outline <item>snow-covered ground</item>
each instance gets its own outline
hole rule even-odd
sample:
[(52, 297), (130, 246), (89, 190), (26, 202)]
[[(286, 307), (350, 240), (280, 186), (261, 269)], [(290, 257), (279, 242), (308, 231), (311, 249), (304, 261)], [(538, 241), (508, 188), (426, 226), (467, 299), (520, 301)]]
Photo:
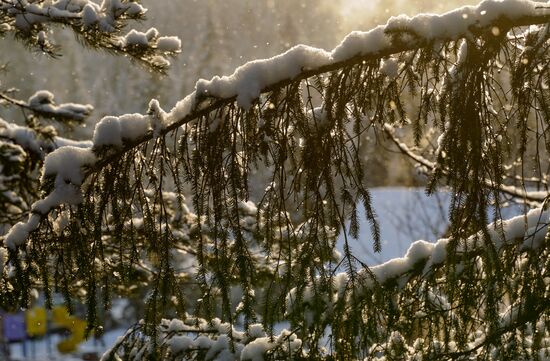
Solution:
[[(369, 225), (365, 218), (363, 209), (359, 205), (360, 234), (357, 240), (348, 237), (349, 244), (354, 254), (362, 261), (369, 265), (375, 265), (396, 257), (404, 255), (410, 243), (419, 239), (436, 241), (444, 233), (447, 227), (447, 209), (449, 201), (449, 194), (441, 193), (428, 197), (422, 188), (387, 187), (371, 189), (372, 204), (380, 227), (382, 246), (381, 253), (373, 253), (373, 239)], [(344, 236), (340, 235), (337, 248), (342, 252)]]
[[(450, 194), (443, 192), (428, 197), (422, 188), (376, 188), (371, 191), (373, 205), (380, 226), (382, 245), (382, 251), (374, 254), (371, 232), (360, 206), (360, 236), (358, 240), (349, 239), (350, 245), (354, 253), (363, 261), (369, 265), (379, 264), (390, 259), (403, 256), (411, 243), (417, 240), (435, 241), (443, 235), (448, 225), (447, 220), (448, 209)], [(23, 357), (22, 344), (14, 344), (10, 346), (13, 360), (22, 361), (51, 361), (55, 360), (66, 361), (82, 360), (82, 356), (86, 353), (96, 353), (100, 355), (124, 333), (125, 329), (115, 329), (106, 332), (101, 341), (91, 339), (80, 345), (78, 353), (70, 355), (62, 355), (58, 353), (55, 345), (61, 340), (61, 336), (53, 334), (49, 340), (26, 341), (27, 357)], [(507, 209), (504, 213), (505, 217), (510, 217), (519, 213), (521, 209)], [(337, 246), (341, 252), (343, 243), (343, 236), (341, 236)]]
[[(411, 243), (417, 240), (423, 240), (433, 242), (443, 237), (448, 225), (448, 212), (450, 197), (449, 192), (439, 192), (430, 196), (426, 195), (424, 188), (386, 187), (371, 189), (372, 205), (377, 215), (381, 233), (382, 249), (380, 253), (373, 253), (373, 239), (369, 225), (366, 221), (362, 207), (358, 206), (360, 225), (360, 232), (358, 241), (348, 236), (349, 244), (354, 254), (362, 261), (371, 266), (382, 263), (393, 258), (404, 256)], [(521, 206), (512, 206), (502, 210), (502, 216), (508, 219), (523, 212)], [(343, 248), (343, 235), (341, 235), (337, 247), (341, 252)]]
[(62, 335), (50, 335), (50, 337), (32, 341), (26, 341), (25, 347), (26, 349), (25, 357), (22, 343), (14, 343), (10, 345), (11, 360), (16, 361), (82, 361), (85, 354), (95, 354), (100, 357), (107, 348), (115, 342), (118, 336), (124, 335), (125, 329), (114, 329), (106, 332), (100, 340), (95, 340), (93, 337), (80, 345), (78, 351), (73, 354), (61, 354), (57, 351), (56, 344), (62, 340)]

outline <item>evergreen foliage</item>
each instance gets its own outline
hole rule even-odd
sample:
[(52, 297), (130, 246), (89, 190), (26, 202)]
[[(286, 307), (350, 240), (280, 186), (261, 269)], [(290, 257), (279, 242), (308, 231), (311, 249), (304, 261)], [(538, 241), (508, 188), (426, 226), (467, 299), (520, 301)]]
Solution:
[[(234, 93), (212, 86), (229, 78), (197, 82), (197, 90), (166, 114), (153, 99), (147, 114), (105, 118), (98, 124), (91, 149), (63, 148), (47, 157), (41, 181), (42, 200), (33, 205), (27, 221), (16, 224), (5, 237), (8, 260), (1, 259), (0, 307), (28, 306), (31, 288), (43, 290), (49, 303), (53, 292), (62, 292), (68, 305), (80, 294), (87, 306), (89, 331), (101, 332), (98, 308), (108, 308), (114, 294), (130, 295), (136, 284), (149, 290), (143, 318), (104, 356), (104, 360), (181, 359), (400, 359), (545, 359), (549, 351), (549, 248), (547, 200), (549, 88), (549, 11), (539, 4), (520, 0), (484, 1), (480, 6), (457, 10), (456, 15), (488, 17), (488, 21), (472, 22), (465, 32), (439, 31), (428, 36), (414, 21), (438, 21), (436, 16), (412, 19), (398, 17), (369, 34), (381, 34), (387, 42), (372, 51), (368, 45), (334, 61), (306, 66), (282, 79), (271, 77), (269, 63), (253, 63), (236, 71), (245, 79), (250, 69), (260, 69), (257, 92)], [(414, 242), (405, 257), (372, 268), (362, 263), (351, 251), (359, 232), (358, 204), (363, 207), (372, 232), (374, 250), (381, 248), (376, 216), (365, 183), (370, 174), (359, 152), (370, 133), (380, 142), (389, 141), (430, 175), (428, 193), (446, 185), (452, 194), (449, 237), (434, 244)], [(499, 209), (509, 200), (526, 203), (526, 215), (503, 222)], [(157, 69), (147, 49), (117, 48)], [(268, 171), (263, 195), (250, 193), (251, 183), (264, 181), (254, 172), (260, 168)], [(310, 48), (296, 47), (278, 59), (310, 55)], [(361, 42), (361, 34), (351, 34), (338, 49)], [(66, 20), (84, 39), (94, 32)], [(414, 148), (401, 142), (398, 131), (412, 134)], [(338, 235), (344, 237), (344, 254), (334, 252)], [(289, 321), (290, 331), (275, 332), (276, 323)], [(190, 188), (192, 212), (187, 207), (184, 195)], [(508, 9), (531, 9), (523, 14), (511, 14)], [(484, 14), (485, 9), (502, 10), (501, 15)], [(54, 164), (66, 159), (65, 169)], [(238, 300), (231, 295), (240, 290)]]
[(104, 1), (99, 5), (89, 0), (76, 1), (66, 0), (47, 1), (41, 0), (4, 0), (0, 5), (0, 36), (12, 33), (28, 46), (53, 56), (59, 56), (59, 46), (50, 41), (48, 36), (55, 25), (59, 25), (70, 28), (81, 42), (88, 47), (105, 50), (113, 53), (127, 56), (136, 61), (157, 71), (163, 71), (170, 65), (166, 57), (179, 53), (179, 46), (166, 46), (166, 37), (159, 37), (158, 31), (153, 28), (144, 34), (131, 29), (126, 35), (122, 33), (126, 25), (131, 21), (143, 20), (146, 10), (138, 2), (121, 0), (110, 0)]

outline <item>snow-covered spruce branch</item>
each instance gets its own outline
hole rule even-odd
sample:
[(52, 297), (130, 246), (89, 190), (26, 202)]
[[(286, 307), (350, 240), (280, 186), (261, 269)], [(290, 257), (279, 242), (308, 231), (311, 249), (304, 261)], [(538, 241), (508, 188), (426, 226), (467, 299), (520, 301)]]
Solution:
[[(459, 252), (461, 263), (456, 264), (451, 255), (446, 253), (446, 246), (449, 240), (444, 239), (432, 244), (421, 241), (414, 243), (403, 258), (393, 260), (364, 272), (354, 288), (348, 288), (348, 276), (344, 273), (336, 275), (333, 289), (306, 288), (297, 305), (297, 290), (292, 290), (287, 299), (289, 314), (298, 309), (299, 314), (307, 320), (305, 324), (292, 332), (284, 331), (279, 335), (267, 336), (260, 324), (250, 325), (246, 332), (236, 330), (228, 323), (223, 323), (218, 319), (208, 321), (186, 315), (180, 320), (162, 320), (158, 327), (157, 343), (161, 351), (151, 348), (152, 340), (143, 335), (146, 326), (143, 322), (133, 328), (104, 355), (103, 360), (110, 360), (115, 354), (123, 360), (139, 360), (150, 354), (161, 355), (168, 360), (206, 359), (225, 356), (229, 359), (268, 359), (272, 356), (287, 357), (290, 353), (303, 357), (324, 357), (329, 355), (316, 354), (314, 350), (302, 348), (302, 340), (299, 335), (309, 327), (323, 330), (344, 302), (351, 308), (353, 299), (362, 299), (367, 315), (360, 322), (375, 322), (381, 327), (386, 327), (387, 300), (383, 298), (371, 305), (365, 300), (381, 297), (377, 290), (386, 288), (387, 292), (405, 293), (409, 286), (415, 290), (414, 295), (408, 294), (404, 297), (388, 296), (396, 304), (393, 313), (401, 308), (414, 308), (412, 323), (417, 322), (418, 326), (407, 325), (408, 319), (399, 319), (392, 337), (389, 342), (396, 342), (396, 336), (404, 348), (395, 350), (375, 338), (358, 342), (364, 345), (372, 345), (363, 353), (369, 361), (392, 356), (407, 360), (415, 360), (421, 355), (456, 358), (460, 356), (481, 357), (489, 352), (493, 358), (506, 357), (506, 352), (496, 347), (524, 329), (532, 330), (519, 335), (531, 345), (535, 328), (544, 341), (541, 346), (547, 345), (548, 334), (544, 319), (550, 305), (547, 301), (548, 285), (540, 289), (516, 304), (504, 304), (498, 314), (495, 328), (486, 328), (473, 322), (477, 317), (470, 320), (468, 332), (472, 337), (462, 347), (452, 335), (449, 343), (442, 334), (434, 334), (435, 339), (424, 342), (422, 338), (422, 323), (436, 322), (436, 316), (430, 314), (432, 308), (443, 318), (455, 319), (457, 307), (452, 298), (438, 283), (431, 285), (426, 281), (438, 278), (448, 270), (458, 276), (475, 272), (483, 279), (487, 276), (482, 258), (485, 252), (481, 234), (468, 239)], [(537, 263), (546, 257), (546, 250), (539, 255), (539, 251), (547, 248), (545, 237), (548, 223), (548, 212), (537, 209), (527, 214), (527, 223), (522, 215), (499, 225), (490, 225), (493, 232), (490, 236), (497, 248), (497, 252), (511, 251), (534, 256)], [(526, 272), (532, 261), (520, 256), (510, 273), (522, 274)], [(312, 324), (316, 295), (325, 301), (320, 319), (316, 319), (317, 325)], [(480, 315), (487, 311), (485, 296), (476, 299), (474, 307)], [(477, 259), (472, 268), (467, 259)], [(514, 278), (514, 282), (522, 282), (521, 276)], [(383, 331), (380, 336), (383, 340), (387, 336)], [(527, 352), (537, 352), (529, 346)], [(483, 300), (481, 308), (476, 300)], [(525, 225), (530, 229), (524, 233)], [(540, 354), (546, 351), (542, 347)]]
[(8, 33), (13, 33), (27, 45), (38, 49), (53, 56), (57, 56), (59, 47), (47, 38), (52, 25), (70, 27), (75, 34), (88, 46), (127, 55), (132, 59), (152, 69), (162, 72), (166, 70), (169, 65), (168, 57), (173, 56), (181, 51), (181, 42), (177, 37), (171, 37), (159, 36), (159, 32), (153, 27), (144, 33), (133, 29), (123, 35), (123, 30), (130, 21), (138, 21), (143, 19), (147, 10), (137, 2), (124, 0), (104, 0), (99, 4), (90, 0), (73, 1), (63, 0), (58, 0), (51, 2), (40, 2), (24, 0), (1, 0), (0, 5), (0, 38)]
[[(461, 273), (464, 264), (455, 264), (457, 255), (464, 262), (470, 258), (475, 258), (483, 255), (487, 252), (487, 248), (493, 248), (497, 253), (506, 248), (511, 248), (513, 252), (538, 253), (542, 248), (546, 253), (547, 234), (550, 221), (550, 212), (541, 208), (536, 208), (523, 215), (489, 225), (489, 234), (478, 233), (459, 243), (458, 248), (448, 249), (448, 244), (457, 241), (445, 237), (433, 243), (421, 240), (412, 243), (404, 257), (392, 259), (382, 264), (365, 268), (361, 273), (361, 278), (353, 292), (360, 292), (362, 298), (376, 288), (388, 285), (402, 289), (416, 277), (428, 279), (434, 274), (445, 268), (455, 268), (453, 272)], [(330, 302), (334, 303), (329, 309), (336, 307), (342, 296), (349, 297), (346, 293), (348, 278), (347, 273), (340, 273), (335, 276), (334, 291), (334, 297)], [(305, 304), (309, 303), (315, 292), (312, 288), (301, 292), (309, 296), (303, 298), (296, 298), (297, 289), (293, 289), (287, 297), (290, 313), (298, 299)], [(350, 300), (345, 298), (343, 300), (347, 302)]]
[[(60, 147), (68, 145), (78, 147), (91, 147), (91, 141), (75, 141), (57, 136), (55, 129), (51, 126), (37, 126), (33, 128), (22, 126), (7, 122), (0, 118), (0, 147), (1, 151), (0, 160), (2, 167), (2, 173), (0, 177), (0, 206), (2, 210), (0, 217), (0, 227), (4, 232), (15, 223), (28, 216), (31, 206), (40, 196), (38, 189), (39, 181), (39, 171), (47, 154)], [(62, 110), (64, 117), (68, 116), (67, 110), (76, 108), (89, 109), (85, 106), (63, 104), (58, 107), (50, 104), (50, 111)], [(52, 116), (49, 111), (47, 116)], [(27, 103), (22, 104), (27, 107)]]
[(68, 146), (87, 149), (91, 147), (92, 143), (91, 141), (77, 141), (57, 136), (50, 133), (46, 135), (38, 133), (35, 129), (7, 122), (0, 118), (0, 138), (9, 140), (24, 149), (25, 152), (32, 153), (38, 159), (45, 159), (48, 153), (50, 153), (61, 147)]
[(10, 104), (29, 111), (36, 115), (46, 118), (62, 121), (74, 122), (81, 123), (90, 115), (93, 110), (93, 106), (88, 104), (80, 104), (70, 103), (56, 104), (54, 100), (54, 95), (48, 91), (43, 90), (37, 92), (29, 98), (27, 102), (14, 98), (4, 93), (0, 93), (0, 101), (4, 101)]
[(134, 326), (114, 345), (103, 356), (101, 360), (106, 361), (113, 360), (138, 361), (153, 355), (162, 355), (163, 360), (177, 361), (182, 360), (200, 360), (204, 359), (233, 360), (289, 359), (301, 356), (302, 343), (295, 333), (285, 329), (278, 334), (268, 335), (261, 324), (252, 324), (246, 332), (237, 330), (228, 323), (223, 323), (218, 318), (210, 321), (186, 315), (182, 319), (162, 320), (159, 326), (158, 343), (162, 351), (155, 354), (150, 345), (152, 340), (142, 334), (144, 327), (143, 321)]
[[(95, 143), (91, 150), (72, 154), (66, 149), (67, 156), (73, 158), (71, 165), (82, 170), (70, 170), (77, 177), (65, 177), (65, 181), (78, 185), (91, 174), (97, 173), (129, 152), (160, 136), (164, 136), (188, 124), (231, 105), (236, 101), (238, 105), (249, 109), (260, 95), (280, 91), (300, 81), (401, 53), (439, 45), (466, 37), (471, 38), (479, 35), (490, 36), (494, 27), (504, 34), (511, 28), (545, 23), (550, 20), (550, 12), (545, 8), (540, 8), (537, 2), (525, 0), (511, 0), (505, 1), (487, 0), (476, 6), (467, 6), (442, 15), (421, 15), (411, 18), (403, 16), (390, 19), (388, 23), (368, 32), (353, 32), (331, 52), (304, 46), (298, 46), (281, 55), (265, 60), (253, 61), (240, 67), (229, 77), (215, 77), (210, 81), (200, 80), (196, 86), (197, 90), (178, 103), (170, 113), (164, 113), (155, 101), (151, 104), (151, 116), (130, 115), (119, 118), (108, 117), (98, 124), (94, 135)], [(37, 217), (31, 224), (36, 225), (39, 218), (58, 205), (55, 201), (50, 208), (41, 203), (35, 210)], [(116, 149), (97, 158), (93, 152), (108, 145), (115, 145)], [(55, 175), (56, 169), (45, 170), (47, 175)], [(8, 244), (17, 244), (23, 241), (19, 240)], [(114, 130), (109, 137), (105, 135)], [(67, 174), (57, 174), (62, 177)]]
[[(550, 290), (547, 266), (549, 211), (537, 208), (524, 215), (489, 225), (489, 234), (479, 233), (461, 242), (450, 239), (441, 239), (436, 242), (416, 241), (409, 248), (405, 256), (362, 270), (352, 285), (346, 273), (335, 274), (333, 286), (327, 289), (314, 284), (301, 289), (293, 289), (287, 296), (287, 311), (290, 318), (294, 315), (304, 320), (304, 326), (320, 330), (329, 325), (333, 328), (333, 337), (338, 335), (337, 327), (361, 324), (365, 332), (360, 334), (361, 341), (354, 341), (362, 345), (370, 345), (366, 354), (368, 361), (394, 357), (405, 360), (416, 360), (420, 355), (455, 359), (464, 356), (475, 359), (491, 355), (491, 359), (506, 358), (507, 350), (499, 346), (517, 337), (526, 348), (518, 347), (516, 355), (538, 352), (530, 347), (537, 328), (543, 341), (539, 355), (547, 351), (549, 336), (547, 326), (550, 304), (547, 300)], [(389, 334), (398, 333), (403, 349), (393, 351), (385, 341)], [(462, 345), (456, 336), (462, 329), (471, 337)], [(524, 288), (533, 281), (537, 288)], [(458, 243), (456, 248), (447, 247), (452, 242)], [(499, 292), (506, 292), (507, 297), (499, 296)]]
[[(497, 186), (499, 191), (504, 194), (508, 195), (520, 201), (526, 201), (538, 206), (543, 202), (547, 200), (549, 196), (547, 192), (541, 191), (524, 191), (524, 190), (514, 186), (500, 184)], [(399, 140), (395, 134), (394, 128), (389, 124), (384, 125), (384, 130), (390, 139), (402, 153), (420, 165), (427, 168), (431, 172), (435, 171), (437, 164), (416, 153), (412, 150), (403, 142)], [(485, 180), (484, 183), (489, 189), (493, 189), (495, 187), (495, 183), (489, 180)], [(445, 175), (449, 173), (443, 169), (442, 172)], [(534, 179), (533, 182), (540, 182), (540, 179)]]

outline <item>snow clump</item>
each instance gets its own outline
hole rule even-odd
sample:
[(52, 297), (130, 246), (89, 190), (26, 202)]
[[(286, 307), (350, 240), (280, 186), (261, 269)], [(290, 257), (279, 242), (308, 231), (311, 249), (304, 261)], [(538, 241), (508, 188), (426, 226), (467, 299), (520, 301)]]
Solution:
[(56, 105), (54, 101), (54, 96), (51, 92), (44, 90), (40, 90), (29, 98), (28, 103), (29, 108), (36, 112), (55, 117), (68, 118), (74, 120), (81, 121), (88, 117), (93, 110), (93, 106), (89, 104), (81, 105), (83, 104), (68, 103)]
[(111, 116), (104, 117), (96, 126), (93, 137), (94, 148), (99, 148), (103, 146), (112, 146), (121, 147), (125, 141), (133, 141), (146, 134), (150, 129), (150, 120), (148, 116), (136, 113), (137, 114), (126, 114), (119, 117)]
[(172, 36), (166, 36), (164, 37), (159, 37), (156, 46), (158, 50), (169, 52), (175, 52), (180, 51), (181, 47), (181, 41), (178, 37)]

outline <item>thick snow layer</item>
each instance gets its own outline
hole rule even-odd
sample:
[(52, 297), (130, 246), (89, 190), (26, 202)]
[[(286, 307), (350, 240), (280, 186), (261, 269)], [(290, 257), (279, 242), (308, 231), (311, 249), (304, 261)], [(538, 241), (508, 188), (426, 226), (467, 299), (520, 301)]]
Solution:
[(83, 176), (81, 169), (84, 166), (93, 164), (96, 160), (95, 156), (91, 149), (71, 146), (66, 146), (58, 149), (48, 155), (45, 160), (43, 170), (43, 177), (54, 176), (56, 177), (56, 182), (71, 183), (77, 185), (81, 184)]
[[(444, 263), (447, 258), (447, 246), (450, 239), (444, 238), (435, 242), (417, 241), (411, 244), (404, 257), (393, 258), (381, 264), (370, 267), (368, 271), (361, 271), (366, 289), (370, 289), (377, 284), (382, 284), (390, 280), (395, 280), (400, 287), (406, 284), (411, 273), (420, 266), (423, 274), (427, 275), (432, 271), (432, 267)], [(532, 210), (525, 215), (516, 216), (506, 221), (494, 223), (488, 226), (490, 239), (498, 251), (506, 244), (520, 241), (520, 250), (525, 251), (531, 249), (535, 249), (541, 245), (547, 233), (550, 215), (550, 210), (544, 210), (538, 208)], [(483, 248), (485, 244), (480, 235), (474, 235), (459, 244), (457, 252)], [(343, 272), (335, 274), (334, 291), (335, 297), (332, 301), (336, 302), (337, 298), (342, 296), (348, 282), (348, 275)], [(293, 309), (297, 298), (297, 290), (293, 289), (287, 294), (286, 301), (288, 310)], [(313, 298), (314, 290), (307, 286), (303, 294), (302, 302), (306, 303)], [(442, 307), (448, 308), (448, 302), (443, 298), (437, 295), (433, 295), (433, 302)], [(305, 311), (306, 320), (309, 311)], [(362, 293), (365, 290), (357, 290)]]
[(379, 26), (367, 32), (355, 31), (349, 34), (332, 52), (332, 58), (334, 62), (344, 61), (357, 56), (380, 53), (379, 52), (392, 45), (390, 39), (385, 32), (385, 26)]
[(98, 23), (100, 18), (99, 17), (97, 8), (90, 4), (86, 4), (83, 8), (82, 13), (82, 21), (85, 27), (87, 28)]
[(113, 116), (104, 117), (96, 126), (93, 137), (93, 142), (95, 146), (109, 145), (122, 146), (121, 126), (118, 118)]
[(128, 32), (123, 39), (124, 46), (134, 46), (153, 47), (162, 52), (167, 53), (178, 53), (181, 49), (181, 41), (178, 37), (172, 36), (165, 36), (159, 37), (159, 31), (155, 28), (150, 28), (147, 32), (141, 32), (133, 29)]
[(175, 336), (170, 339), (168, 343), (171, 351), (174, 354), (178, 354), (186, 351), (194, 345), (193, 339), (187, 336)]
[(4, 240), (4, 244), (9, 248), (14, 248), (19, 245), (23, 244), (29, 236), (29, 233), (35, 230), (38, 226), (40, 222), (40, 218), (37, 214), (33, 214), (28, 218), (27, 222), (20, 222), (13, 226), (7, 234)]
[(178, 37), (172, 36), (168, 37), (160, 37), (157, 42), (157, 49), (164, 51), (171, 52), (175, 52), (180, 50), (181, 48), (181, 41)]
[(263, 337), (255, 340), (246, 345), (241, 355), (241, 360), (259, 361), (263, 361), (265, 353), (270, 350), (277, 346), (271, 342), (269, 337)]
[(36, 154), (42, 154), (41, 145), (35, 131), (27, 127), (18, 126), (18, 125), (4, 121), (5, 120), (0, 119), (0, 136), (9, 139), (23, 148)]
[(78, 141), (60, 137), (56, 137), (55, 136), (54, 141), (56, 148), (58, 148), (66, 146), (70, 146), (82, 148), (90, 148), (93, 146), (93, 142), (88, 140), (89, 141)]
[(281, 347), (287, 354), (292, 354), (298, 351), (302, 347), (302, 342), (296, 335), (285, 329), (278, 336), (273, 338), (269, 337), (263, 337), (257, 338), (253, 341), (248, 343), (241, 352), (241, 360), (262, 361), (265, 359), (265, 353), (277, 347)]
[(149, 106), (148, 113), (150, 117), (150, 121), (153, 132), (153, 138), (157, 138), (160, 134), (166, 127), (168, 123), (167, 119), (167, 115), (164, 111), (160, 106), (159, 102), (155, 99), (150, 101)]
[(125, 37), (125, 44), (126, 46), (135, 45), (140, 45), (147, 46), (149, 42), (149, 41), (145, 33), (137, 31), (133, 28)]
[(266, 335), (262, 324), (253, 324), (249, 326), (249, 328), (248, 333), (250, 337), (255, 338), (265, 337)]
[(296, 76), (305, 70), (316, 68), (330, 63), (330, 53), (323, 50), (302, 45), (298, 45), (284, 53), (269, 59), (252, 61), (240, 67), (230, 76), (216, 77), (209, 81), (203, 80), (199, 80), (196, 85), (196, 90), (197, 94), (202, 95), (212, 96), (220, 98), (230, 98), (236, 95), (238, 104), (245, 108), (249, 108), (253, 100), (257, 98), (262, 90), (267, 86), (286, 79), (290, 79)]
[(96, 125), (93, 137), (93, 143), (96, 148), (103, 146), (122, 146), (124, 141), (130, 141), (135, 140), (144, 135), (150, 130), (150, 117), (139, 114), (127, 114), (119, 117), (109, 116), (105, 117)]
[(120, 123), (121, 131), (121, 138), (124, 140), (132, 141), (137, 139), (143, 136), (149, 131), (151, 127), (150, 120), (148, 116), (144, 116), (136, 113), (137, 114), (129, 114), (123, 115), (118, 118)]
[[(546, 234), (549, 220), (550, 212), (537, 208), (529, 212), (525, 215), (521, 215), (499, 223), (493, 224), (489, 226), (489, 233), (491, 240), (498, 250), (505, 244), (520, 239), (524, 239), (521, 249), (534, 248), (538, 247), (543, 240)], [(390, 279), (398, 278), (413, 270), (416, 265), (420, 262), (425, 262), (424, 268), (424, 272), (429, 272), (432, 266), (445, 262), (447, 255), (446, 247), (449, 241), (448, 239), (442, 239), (434, 243), (419, 241), (413, 243), (409, 248), (405, 256), (401, 258), (395, 258), (377, 266), (371, 267), (370, 269), (377, 279), (377, 281), (382, 283)], [(458, 251), (483, 247), (483, 242), (478, 235), (470, 237), (463, 245), (462, 243)], [(502, 229), (502, 236), (500, 232)]]
[(196, 110), (197, 103), (196, 98), (196, 91), (186, 96), (183, 100), (182, 98), (167, 115), (167, 121), (171, 123), (175, 122), (186, 117), (194, 110)]

